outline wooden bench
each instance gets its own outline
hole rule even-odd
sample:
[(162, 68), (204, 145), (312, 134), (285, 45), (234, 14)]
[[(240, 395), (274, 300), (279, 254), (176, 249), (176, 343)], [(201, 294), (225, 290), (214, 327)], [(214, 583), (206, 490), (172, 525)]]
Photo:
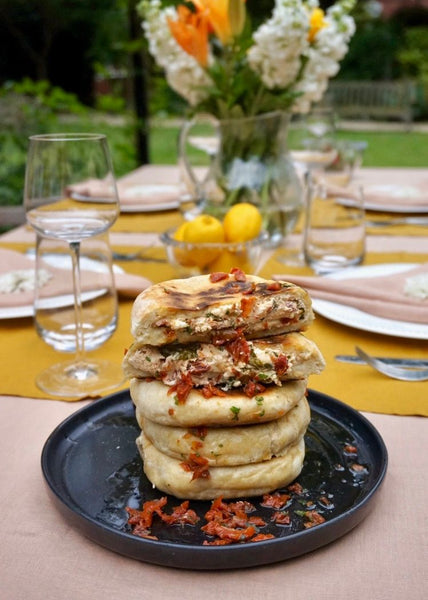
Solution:
[(383, 120), (396, 119), (402, 120), (405, 124), (406, 128), (410, 129), (413, 118), (413, 108), (416, 98), (416, 87), (411, 81), (398, 80), (394, 81), (332, 81), (329, 86), (328, 91), (329, 100), (340, 118), (379, 119)]

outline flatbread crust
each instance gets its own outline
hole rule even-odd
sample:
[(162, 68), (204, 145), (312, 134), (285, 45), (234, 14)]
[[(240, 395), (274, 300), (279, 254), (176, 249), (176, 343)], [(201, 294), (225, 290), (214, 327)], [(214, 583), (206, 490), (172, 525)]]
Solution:
[(145, 290), (135, 299), (131, 315), (131, 332), (135, 339), (145, 344), (158, 345), (199, 341), (206, 342), (214, 341), (220, 336), (227, 336), (240, 328), (247, 339), (306, 329), (313, 320), (313, 314), (310, 297), (304, 289), (291, 283), (266, 280), (253, 275), (246, 275), (245, 282), (237, 281), (233, 275), (229, 275), (220, 281), (213, 283), (208, 274), (184, 279), (177, 279), (156, 284)]
[[(178, 344), (158, 347), (135, 342), (128, 350), (123, 360), (124, 373), (128, 377), (154, 377), (169, 385), (175, 385), (184, 374), (190, 374), (195, 385), (202, 386), (211, 383), (224, 389), (244, 385), (250, 381), (259, 381), (263, 383), (274, 383), (280, 386), (282, 381), (307, 378), (311, 375), (320, 373), (326, 365), (324, 359), (315, 343), (297, 331), (286, 334), (245, 341), (248, 351), (248, 360), (243, 361), (240, 355), (236, 356), (228, 344), (219, 345), (206, 343)], [(283, 368), (277, 368), (279, 358), (286, 359)]]
[(209, 466), (230, 466), (261, 462), (285, 454), (289, 445), (294, 443), (303, 436), (310, 421), (310, 408), (307, 400), (304, 396), (284, 417), (267, 423), (252, 425), (221, 428), (208, 428), (204, 429), (175, 427), (160, 425), (143, 417), (137, 410), (137, 420), (145, 435), (158, 451), (180, 461), (188, 460), (190, 455), (195, 453), (208, 460)]
[(133, 378), (130, 382), (130, 394), (133, 401), (142, 416), (162, 425), (186, 427), (213, 426), (235, 426), (260, 423), (270, 421), (282, 417), (297, 404), (305, 394), (307, 385), (307, 379), (285, 382), (282, 387), (270, 386), (262, 393), (251, 398), (247, 396), (239, 389), (230, 391), (224, 397), (216, 396), (206, 399), (199, 390), (192, 389), (184, 403), (178, 403), (175, 398), (175, 394), (170, 392), (171, 388), (156, 380), (148, 381)]
[(180, 498), (202, 500), (210, 500), (221, 496), (225, 498), (250, 497), (269, 493), (290, 483), (300, 474), (303, 464), (305, 449), (304, 439), (300, 438), (297, 442), (289, 447), (287, 453), (283, 456), (262, 462), (237, 466), (209, 468), (210, 477), (192, 480), (192, 473), (184, 470), (179, 460), (170, 457), (158, 451), (142, 432), (136, 442), (143, 461), (144, 472), (152, 484), (160, 491)]

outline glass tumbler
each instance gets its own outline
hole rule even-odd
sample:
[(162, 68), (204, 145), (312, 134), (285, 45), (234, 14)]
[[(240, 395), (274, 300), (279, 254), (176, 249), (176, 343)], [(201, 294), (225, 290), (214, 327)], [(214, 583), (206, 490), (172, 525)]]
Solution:
[[(72, 259), (68, 242), (64, 240), (47, 238), (38, 234), (36, 246), (36, 284), (34, 306), (34, 320), (37, 333), (44, 341), (58, 351), (66, 353), (76, 353), (76, 338), (73, 293), (73, 282), (71, 277)], [(112, 265), (112, 254), (107, 233), (82, 240), (80, 260), (82, 297), (81, 317), (82, 317), (84, 345), (86, 351), (95, 350), (111, 337), (117, 327), (118, 315), (118, 304)]]
[(365, 253), (365, 215), (362, 189), (354, 190), (343, 190), (340, 195), (328, 194), (325, 185), (312, 182), (307, 185), (307, 208), (303, 242), (305, 262), (318, 274), (323, 274), (347, 267), (359, 264), (363, 261)]

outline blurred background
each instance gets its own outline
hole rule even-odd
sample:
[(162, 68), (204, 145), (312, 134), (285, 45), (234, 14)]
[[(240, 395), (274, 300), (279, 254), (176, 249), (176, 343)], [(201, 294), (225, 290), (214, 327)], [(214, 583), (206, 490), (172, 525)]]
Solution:
[[(174, 164), (177, 158), (176, 139), (179, 126), (185, 116), (185, 104), (168, 86), (147, 52), (135, 0), (0, 0), (0, 207), (22, 204), (22, 191), (28, 136), (36, 133), (60, 131), (98, 131), (108, 134), (117, 177), (147, 162)], [(428, 0), (359, 0), (354, 13), (357, 30), (339, 74), (332, 82), (324, 102), (333, 108), (339, 120), (338, 134), (345, 139), (368, 142), (363, 164), (367, 166), (427, 166), (428, 74)], [(247, 0), (248, 11), (255, 23), (264, 20), (272, 8), (273, 0)], [(329, 7), (329, 1), (320, 3), (323, 8)]]

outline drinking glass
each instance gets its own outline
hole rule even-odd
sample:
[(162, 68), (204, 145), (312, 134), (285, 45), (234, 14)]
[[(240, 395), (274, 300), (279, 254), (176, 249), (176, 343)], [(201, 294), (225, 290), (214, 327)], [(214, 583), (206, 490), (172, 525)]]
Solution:
[(365, 253), (365, 216), (362, 189), (354, 190), (343, 190), (340, 196), (328, 193), (324, 184), (310, 183), (307, 188), (307, 209), (303, 243), (305, 260), (308, 265), (318, 274), (324, 274), (361, 263)]
[[(75, 397), (94, 395), (119, 385), (123, 379), (121, 365), (89, 359), (86, 354), (82, 314), (81, 245), (82, 241), (107, 231), (117, 218), (119, 210), (119, 202), (110, 154), (106, 137), (101, 134), (67, 134), (38, 135), (30, 137), (25, 177), (24, 204), (28, 221), (38, 234), (48, 238), (66, 241), (69, 245), (72, 267), (70, 273), (73, 284), (75, 347), (74, 360), (53, 365), (38, 375), (36, 383), (40, 389), (52, 395)], [(92, 191), (89, 195), (82, 194), (85, 185)], [(80, 193), (75, 193), (72, 189), (78, 189)]]
[[(35, 259), (36, 263), (35, 277), (34, 320), (37, 333), (48, 344), (59, 352), (72, 353), (76, 352), (76, 341), (73, 299), (73, 284), (71, 275), (72, 259), (69, 244), (63, 240), (47, 238), (37, 234)], [(117, 327), (118, 315), (118, 302), (114, 279), (112, 260), (112, 252), (107, 233), (82, 240), (80, 252), (82, 305), (82, 322), (85, 350), (92, 351), (98, 348), (112, 336)], [(47, 286), (45, 282), (49, 276)]]

